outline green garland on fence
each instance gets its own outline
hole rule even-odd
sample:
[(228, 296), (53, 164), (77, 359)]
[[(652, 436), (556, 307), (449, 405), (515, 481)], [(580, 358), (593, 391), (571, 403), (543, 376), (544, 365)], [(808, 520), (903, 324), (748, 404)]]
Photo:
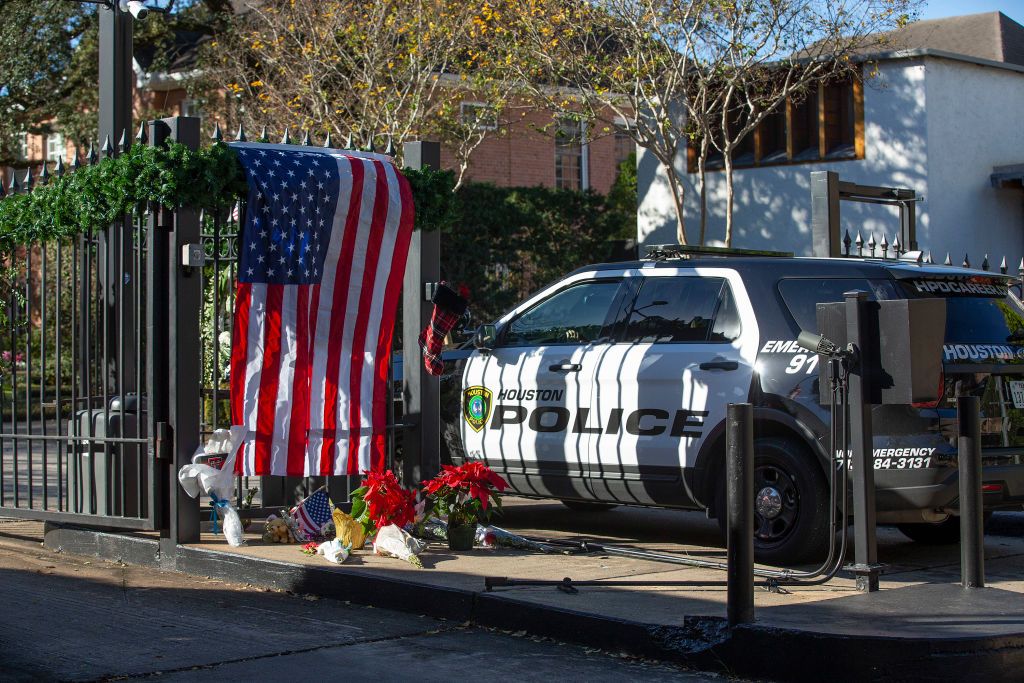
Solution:
[[(27, 193), (13, 194), (0, 201), (0, 250), (7, 251), (19, 244), (42, 242), (96, 232), (135, 208), (150, 203), (173, 207), (185, 206), (211, 210), (228, 208), (247, 192), (244, 172), (233, 149), (221, 142), (196, 151), (172, 142), (165, 149), (136, 144), (123, 154), (57, 177)], [(405, 169), (404, 173), (410, 182), (416, 209), (416, 228), (447, 230), (454, 223), (455, 209), (452, 173), (426, 169), (419, 171)]]
[(246, 190), (246, 183), (235, 152), (222, 143), (194, 151), (176, 142), (163, 149), (138, 144), (116, 158), (109, 158), (51, 180), (27, 193), (11, 195), (0, 201), (0, 248), (9, 248), (15, 245), (71, 237), (79, 234), (96, 232), (135, 208), (150, 202), (172, 207), (185, 206), (207, 209), (222, 209), (231, 206)]

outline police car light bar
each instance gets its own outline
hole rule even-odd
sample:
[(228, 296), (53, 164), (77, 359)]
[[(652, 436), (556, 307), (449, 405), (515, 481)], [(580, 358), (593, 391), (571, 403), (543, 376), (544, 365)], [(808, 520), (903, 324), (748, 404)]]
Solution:
[(648, 260), (661, 260), (673, 258), (693, 258), (703, 256), (742, 256), (792, 258), (795, 253), (777, 251), (740, 249), (705, 246), (696, 246), (673, 244), (664, 244), (660, 245), (651, 245), (647, 247), (647, 253), (643, 259)]

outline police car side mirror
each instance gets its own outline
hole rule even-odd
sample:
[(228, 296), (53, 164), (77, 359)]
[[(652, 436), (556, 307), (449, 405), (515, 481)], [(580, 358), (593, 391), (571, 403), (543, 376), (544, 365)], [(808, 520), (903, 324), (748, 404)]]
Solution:
[(473, 341), (475, 348), (483, 352), (490, 352), (493, 348), (495, 344), (497, 335), (496, 328), (493, 324), (484, 324), (478, 328), (474, 336)]

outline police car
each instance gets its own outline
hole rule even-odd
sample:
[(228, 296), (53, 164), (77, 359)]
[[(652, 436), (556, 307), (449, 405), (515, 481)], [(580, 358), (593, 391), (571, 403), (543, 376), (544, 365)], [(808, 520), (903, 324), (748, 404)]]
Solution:
[(452, 379), (461, 381), (459, 401), (446, 401), (444, 441), (452, 461), (482, 460), (502, 475), (519, 495), (559, 499), (571, 508), (607, 509), (621, 504), (704, 510), (724, 524), (724, 431), (727, 403), (752, 402), (755, 415), (755, 547), (759, 561), (787, 564), (808, 560), (822, 553), (828, 538), (828, 463), (844, 460), (842, 452), (829, 457), (830, 409), (819, 400), (819, 356), (801, 349), (796, 340), (802, 330), (816, 331), (816, 303), (842, 301), (844, 291), (863, 290), (873, 299), (944, 297), (947, 307), (941, 399), (928, 404), (876, 406), (873, 415), (878, 522), (896, 524), (909, 538), (926, 542), (952, 542), (958, 537), (955, 397), (971, 393), (982, 398), (985, 509), (1020, 508), (1024, 500), (1024, 310), (1010, 289), (1016, 280), (990, 272), (888, 260), (662, 254), (653, 260), (585, 266), (539, 292), (476, 335), (473, 347), (454, 360)]

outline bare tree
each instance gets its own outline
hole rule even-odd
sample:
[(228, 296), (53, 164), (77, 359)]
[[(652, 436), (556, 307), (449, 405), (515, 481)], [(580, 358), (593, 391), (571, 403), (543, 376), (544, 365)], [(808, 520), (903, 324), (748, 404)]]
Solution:
[(690, 48), (711, 0), (668, 2), (661, 0), (606, 0), (599, 2), (577, 2), (573, 0), (534, 0), (515, 12), (509, 7), (512, 27), (509, 32), (522, 58), (513, 60), (510, 66), (517, 69), (525, 86), (552, 111), (580, 116), (607, 129), (618, 126), (628, 134), (635, 143), (653, 155), (665, 172), (678, 222), (677, 240), (686, 245), (683, 182), (674, 167), (685, 145), (689, 130), (685, 96), (692, 70), (699, 68)]
[(768, 116), (786, 105), (787, 100), (799, 100), (822, 84), (858, 75), (860, 57), (882, 46), (890, 39), (886, 32), (906, 24), (919, 2), (907, 0), (743, 0), (739, 2), (717, 3), (705, 17), (702, 29), (690, 46), (692, 59), (701, 61), (703, 67), (695, 72), (695, 92), (714, 93), (709, 99), (711, 106), (703, 113), (711, 115), (702, 122), (703, 146), (709, 141), (723, 156), (726, 181), (726, 222), (724, 240), (727, 246), (732, 245), (734, 220), (734, 151)]
[(723, 152), (727, 166), (727, 244), (732, 236), (732, 151), (772, 110), (787, 99), (852, 67), (851, 57), (881, 40), (878, 34), (903, 24), (916, 2), (912, 0), (593, 0), (532, 0), (520, 11), (512, 33), (528, 57), (520, 76), (550, 107), (576, 111), (601, 121), (630, 120), (629, 135), (659, 161), (669, 185), (678, 222), (677, 238), (682, 245), (688, 243), (684, 213), (684, 184), (676, 165), (688, 144), (696, 147), (702, 208), (699, 240), (705, 241), (706, 203), (704, 176), (708, 154), (713, 147)]

